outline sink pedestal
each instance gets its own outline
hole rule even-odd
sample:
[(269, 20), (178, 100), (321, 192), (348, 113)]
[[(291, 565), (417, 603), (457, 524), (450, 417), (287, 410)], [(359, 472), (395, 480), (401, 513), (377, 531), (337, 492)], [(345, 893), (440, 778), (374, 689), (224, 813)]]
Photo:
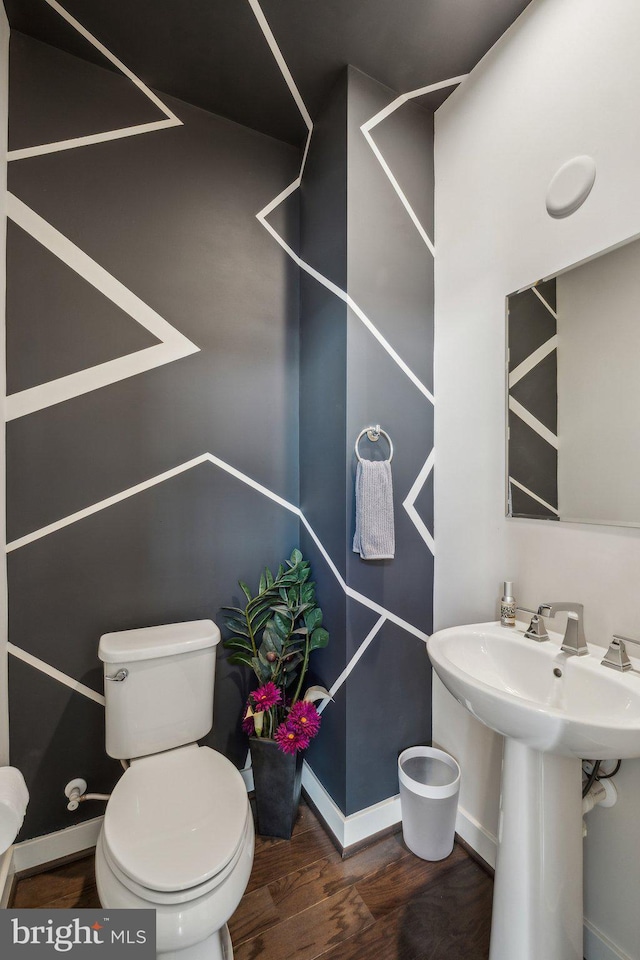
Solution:
[(581, 782), (581, 760), (536, 751), (513, 739), (506, 739), (504, 748), (499, 839), (494, 890), (490, 960), (583, 960), (583, 856)]

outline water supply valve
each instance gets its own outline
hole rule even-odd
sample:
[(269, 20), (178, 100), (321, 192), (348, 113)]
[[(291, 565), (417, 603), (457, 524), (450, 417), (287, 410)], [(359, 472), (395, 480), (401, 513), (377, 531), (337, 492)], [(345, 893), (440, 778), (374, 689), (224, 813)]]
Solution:
[(67, 809), (72, 812), (78, 809), (81, 798), (86, 794), (87, 788), (87, 782), (81, 778), (76, 778), (68, 783), (64, 789), (65, 794), (68, 799)]

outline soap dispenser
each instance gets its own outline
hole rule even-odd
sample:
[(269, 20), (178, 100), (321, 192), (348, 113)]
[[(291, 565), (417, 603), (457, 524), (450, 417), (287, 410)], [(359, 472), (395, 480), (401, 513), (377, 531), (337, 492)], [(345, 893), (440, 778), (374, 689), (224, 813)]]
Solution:
[(516, 602), (513, 593), (513, 581), (504, 581), (504, 587), (500, 605), (500, 621), (502, 626), (515, 626), (516, 620)]

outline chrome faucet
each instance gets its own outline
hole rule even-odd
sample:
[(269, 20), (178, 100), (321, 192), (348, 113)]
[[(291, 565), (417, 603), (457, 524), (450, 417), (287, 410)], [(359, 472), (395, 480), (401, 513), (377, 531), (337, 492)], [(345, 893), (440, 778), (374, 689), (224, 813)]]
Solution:
[(561, 650), (569, 655), (585, 656), (589, 653), (584, 633), (584, 624), (583, 604), (574, 602), (556, 602), (540, 604), (537, 615), (552, 618), (559, 612), (567, 611), (568, 615), (567, 623)]

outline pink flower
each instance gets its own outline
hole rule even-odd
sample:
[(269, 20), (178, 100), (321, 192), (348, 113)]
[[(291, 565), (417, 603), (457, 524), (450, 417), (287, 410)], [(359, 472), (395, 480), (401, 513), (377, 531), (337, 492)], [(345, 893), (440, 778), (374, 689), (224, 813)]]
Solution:
[(283, 752), (291, 754), (295, 754), (300, 750), (304, 750), (309, 745), (310, 739), (307, 735), (294, 724), (284, 721), (276, 730), (274, 738)]
[(245, 713), (244, 719), (242, 721), (242, 728), (243, 732), (249, 736), (255, 736), (255, 727), (253, 717), (253, 715), (249, 715), (248, 712), (249, 704), (247, 704), (247, 710)]
[(316, 708), (313, 703), (306, 701), (297, 701), (291, 708), (287, 719), (288, 723), (295, 726), (310, 739), (316, 736), (320, 727), (321, 718)]
[(263, 712), (268, 710), (280, 703), (282, 699), (280, 691), (272, 681), (270, 681), (253, 691), (250, 696), (253, 703), (255, 712)]

